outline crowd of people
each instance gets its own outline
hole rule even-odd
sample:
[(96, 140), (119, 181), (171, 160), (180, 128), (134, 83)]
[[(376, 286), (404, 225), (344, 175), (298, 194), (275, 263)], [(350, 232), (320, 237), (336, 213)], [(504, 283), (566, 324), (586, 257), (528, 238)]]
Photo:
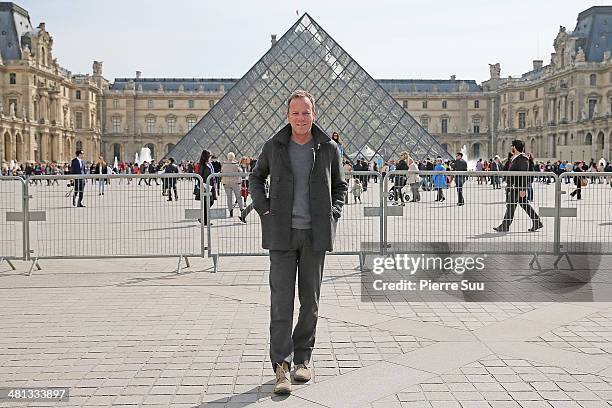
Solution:
[[(373, 172), (377, 174), (346, 176), (349, 187), (345, 200), (347, 204), (351, 195), (353, 203), (361, 203), (361, 197), (372, 183), (378, 183), (378, 173), (384, 178), (388, 172), (405, 170), (416, 171), (462, 171), (473, 170), (486, 173), (471, 177), (435, 174), (419, 176), (418, 174), (397, 175), (389, 176), (391, 205), (405, 206), (405, 202), (420, 202), (422, 191), (435, 191), (435, 201), (441, 202), (446, 200), (444, 191), (454, 183), (457, 190), (458, 206), (464, 206), (463, 183), (472, 177), (477, 184), (490, 184), (493, 189), (501, 189), (505, 178), (496, 174), (486, 175), (487, 172), (508, 171), (512, 160), (512, 152), (504, 161), (497, 155), (488, 160), (478, 159), (471, 169), (459, 151), (454, 160), (448, 160), (441, 157), (418, 160), (411, 157), (408, 152), (401, 152), (398, 158), (382, 162), (380, 167), (378, 161), (361, 159), (351, 160), (346, 154), (344, 146), (338, 134), (334, 131), (332, 138), (337, 144), (339, 153), (343, 159), (344, 172)], [(133, 174), (198, 173), (205, 179), (213, 173), (214, 186), (211, 192), (211, 205), (217, 200), (217, 195), (223, 185), (230, 217), (234, 217), (234, 206), (240, 210), (239, 220), (244, 223), (253, 206), (247, 205), (248, 189), (248, 177), (214, 177), (214, 174), (248, 172), (253, 171), (257, 161), (254, 157), (244, 156), (238, 160), (233, 152), (228, 153), (225, 159), (220, 160), (206, 149), (198, 162), (186, 161), (175, 163), (173, 159), (153, 160), (140, 163), (120, 162), (111, 165), (101, 157), (92, 162), (83, 162), (82, 174)], [(588, 163), (580, 160), (575, 162), (561, 161), (536, 162), (531, 154), (525, 153), (528, 160), (528, 171), (541, 172), (541, 176), (531, 178), (527, 187), (527, 202), (533, 201), (532, 182), (552, 183), (551, 177), (545, 173), (561, 174), (568, 172), (585, 172), (584, 177), (565, 177), (565, 184), (574, 183), (576, 188), (570, 195), (578, 199), (582, 198), (581, 191), (586, 178), (595, 183), (612, 183), (612, 177), (603, 177), (605, 173), (612, 173), (612, 163), (602, 159), (597, 162), (593, 159)], [(13, 161), (1, 163), (1, 176), (18, 176), (27, 180), (34, 175), (56, 175), (71, 174), (71, 164), (36, 162), (18, 163)], [(169, 201), (178, 200), (175, 179), (139, 178), (138, 186), (162, 185), (162, 193)], [(103, 196), (110, 179), (91, 179), (91, 183), (98, 183), (98, 194)], [(47, 185), (58, 185), (58, 179), (48, 178)], [(199, 199), (201, 186), (195, 186), (194, 195)], [(31, 183), (42, 183), (42, 180), (32, 179)], [(133, 180), (127, 177), (126, 181), (129, 185)], [(121, 184), (124, 179), (118, 179)]]

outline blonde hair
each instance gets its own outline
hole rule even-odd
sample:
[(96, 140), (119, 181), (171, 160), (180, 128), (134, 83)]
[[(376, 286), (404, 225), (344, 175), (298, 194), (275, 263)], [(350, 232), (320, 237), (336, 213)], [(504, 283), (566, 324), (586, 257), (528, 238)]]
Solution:
[(231, 152), (230, 151), (227, 155), (227, 159), (230, 161), (234, 161), (235, 159), (235, 153)]
[(313, 113), (317, 112), (316, 111), (315, 106), (315, 100), (312, 94), (304, 90), (295, 90), (289, 97), (287, 103), (287, 113), (289, 113), (290, 102), (295, 99), (306, 98), (311, 102)]

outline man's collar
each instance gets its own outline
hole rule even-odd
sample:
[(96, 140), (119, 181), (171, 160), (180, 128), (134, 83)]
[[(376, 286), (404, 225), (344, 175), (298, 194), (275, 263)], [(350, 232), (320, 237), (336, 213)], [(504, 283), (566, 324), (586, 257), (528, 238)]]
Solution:
[[(274, 135), (272, 139), (276, 142), (287, 145), (291, 138), (291, 126), (289, 123), (285, 126)], [(320, 129), (317, 125), (313, 123), (311, 132), (313, 137), (314, 142), (317, 144), (327, 143), (332, 141), (332, 139)]]

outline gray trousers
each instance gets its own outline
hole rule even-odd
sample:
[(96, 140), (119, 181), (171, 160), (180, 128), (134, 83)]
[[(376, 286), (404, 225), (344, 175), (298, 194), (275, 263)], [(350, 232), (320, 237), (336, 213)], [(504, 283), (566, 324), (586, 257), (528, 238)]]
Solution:
[(240, 190), (241, 188), (240, 184), (224, 184), (224, 187), (226, 194), (228, 209), (232, 210), (234, 201), (233, 198), (234, 195), (241, 211), (244, 207), (243, 205), (243, 201)]
[[(306, 360), (310, 360), (315, 341), (315, 335), (318, 316), (319, 297), (324, 266), (325, 251), (315, 251), (312, 247), (313, 238), (311, 230), (291, 229), (291, 250), (284, 251), (274, 250), (269, 250), (270, 262), (270, 268), (269, 281), (271, 293), (270, 330), (270, 356), (273, 369), (275, 365), (284, 361), (291, 367), (292, 359), (295, 364), (302, 363)], [(298, 293), (300, 305), (298, 320), (292, 334), (296, 276), (297, 271)]]

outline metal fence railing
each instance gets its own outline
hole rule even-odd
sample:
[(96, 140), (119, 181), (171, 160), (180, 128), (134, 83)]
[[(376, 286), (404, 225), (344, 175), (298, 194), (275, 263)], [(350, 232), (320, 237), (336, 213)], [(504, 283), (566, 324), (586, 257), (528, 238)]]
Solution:
[(560, 222), (560, 248), (561, 254), (612, 254), (612, 173), (569, 172), (561, 174), (559, 184), (559, 192), (561, 213)]
[[(423, 253), (482, 253), (533, 254), (532, 263), (540, 266), (537, 255), (557, 254), (556, 265), (564, 255), (573, 268), (568, 254), (607, 254), (612, 252), (612, 173), (565, 173), (517, 172), (391, 171), (383, 177), (377, 172), (352, 172), (345, 174), (349, 185), (343, 212), (337, 227), (333, 254), (357, 254), (362, 266), (366, 254)], [(220, 256), (264, 256), (268, 252), (261, 247), (261, 228), (259, 216), (253, 212), (251, 198), (247, 191), (247, 172), (210, 175), (196, 200), (194, 188), (203, 186), (203, 179), (197, 174), (160, 174), (136, 175), (36, 176), (23, 180), (17, 177), (0, 177), (0, 262), (6, 260), (14, 270), (13, 260), (32, 261), (30, 273), (40, 259), (66, 258), (177, 257), (179, 273), (183, 259), (189, 264), (188, 257), (212, 257), (216, 272)], [(216, 199), (211, 204), (210, 183), (217, 180)], [(230, 178), (230, 185), (224, 184), (223, 177)], [(83, 206), (79, 207), (81, 185)], [(537, 224), (530, 210), (537, 214)], [(242, 199), (244, 211), (239, 207)]]
[(27, 252), (27, 229), (28, 225), (26, 217), (27, 199), (26, 185), (24, 180), (19, 177), (0, 177), (0, 264), (6, 261), (13, 271), (16, 269), (11, 260), (26, 260), (28, 255)]
[[(255, 256), (266, 255), (267, 251), (261, 248), (261, 226), (259, 218), (254, 210), (248, 190), (248, 171), (239, 173), (225, 173), (212, 175), (207, 178), (205, 191), (202, 191), (202, 201), (206, 203), (209, 219), (207, 230), (209, 242), (208, 255), (213, 258), (214, 270), (217, 270), (219, 256)], [(214, 184), (215, 194), (211, 195), (211, 184)]]
[[(554, 246), (555, 188), (557, 177), (553, 172), (545, 175), (555, 181), (551, 185), (535, 181), (542, 173), (528, 172), (424, 171), (392, 171), (386, 175), (384, 182), (385, 197), (393, 196), (394, 200), (384, 200), (386, 251), (393, 253), (508, 253), (554, 254)], [(405, 202), (395, 201), (401, 190)], [(529, 232), (534, 226), (538, 227), (536, 233)], [(418, 188), (418, 194), (410, 185)]]
[(35, 176), (28, 179), (30, 222), (30, 256), (34, 265), (41, 259), (74, 258), (129, 258), (178, 257), (177, 272), (181, 271), (181, 262), (184, 258), (189, 267), (188, 257), (204, 257), (206, 244), (203, 226), (198, 222), (203, 210), (203, 204), (194, 200), (193, 193), (194, 187), (202, 178), (195, 174), (153, 174), (149, 175), (91, 175)]
[[(246, 194), (238, 199), (233, 191), (248, 189), (248, 173), (222, 173), (209, 176), (207, 180), (206, 197), (209, 203), (211, 199), (211, 183), (215, 182), (216, 198), (208, 208), (210, 221), (208, 225), (209, 247), (209, 256), (213, 258), (214, 270), (217, 271), (219, 258), (227, 256), (263, 256), (268, 254), (267, 250), (262, 249), (261, 225), (259, 217), (253, 209), (250, 195)], [(349, 185), (341, 218), (337, 227), (332, 255), (358, 255), (362, 266), (366, 253), (379, 253), (382, 248), (382, 178), (379, 173), (368, 171), (346, 172), (345, 177)], [(358, 190), (356, 180), (360, 180), (361, 190), (357, 199), (356, 195)], [(224, 177), (231, 180), (231, 184), (224, 182)], [(239, 188), (236, 182), (238, 178), (242, 180)], [(239, 209), (244, 205), (244, 212)]]

